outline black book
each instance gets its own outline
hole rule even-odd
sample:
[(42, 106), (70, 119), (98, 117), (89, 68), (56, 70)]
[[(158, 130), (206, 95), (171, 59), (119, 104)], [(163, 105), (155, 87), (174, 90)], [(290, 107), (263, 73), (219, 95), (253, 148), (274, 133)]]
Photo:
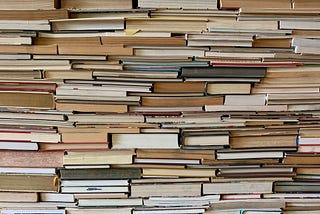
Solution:
[(93, 169), (60, 169), (60, 173), (62, 181), (63, 180), (79, 180), (92, 179), (96, 180), (103, 179), (137, 179), (141, 178), (141, 173), (140, 169), (134, 168), (121, 168), (117, 169), (113, 168), (95, 168)]
[(264, 67), (183, 67), (182, 70), (181, 76), (183, 77), (196, 78), (217, 78), (222, 77), (227, 78), (225, 77), (236, 78), (262, 78), (264, 77), (266, 72), (266, 68)]

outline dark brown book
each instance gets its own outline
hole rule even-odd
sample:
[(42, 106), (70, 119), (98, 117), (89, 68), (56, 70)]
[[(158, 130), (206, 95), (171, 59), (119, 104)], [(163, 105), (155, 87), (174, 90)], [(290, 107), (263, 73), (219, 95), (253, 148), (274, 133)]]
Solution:
[(72, 180), (76, 180), (95, 179), (97, 180), (102, 179), (137, 179), (141, 177), (141, 173), (140, 169), (134, 168), (123, 168), (119, 169), (111, 168), (106, 169), (102, 168), (98, 168), (94, 169), (60, 169), (61, 179), (66, 180), (70, 179)]
[(192, 107), (210, 105), (223, 105), (223, 97), (216, 97), (205, 96), (201, 97), (142, 97), (142, 106), (157, 107), (175, 107), (173, 106), (180, 107)]
[(260, 67), (183, 67), (182, 70), (181, 76), (185, 77), (206, 78), (214, 78), (218, 77), (231, 78), (260, 78), (264, 77), (266, 72), (266, 68)]

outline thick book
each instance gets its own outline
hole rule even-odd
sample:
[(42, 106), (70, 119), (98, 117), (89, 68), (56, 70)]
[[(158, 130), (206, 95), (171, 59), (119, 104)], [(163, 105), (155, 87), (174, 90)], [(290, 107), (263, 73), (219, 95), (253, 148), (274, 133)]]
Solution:
[(32, 174), (34, 175), (14, 174), (1, 174), (0, 177), (0, 190), (3, 191), (8, 191), (35, 192), (58, 192), (59, 184), (58, 177), (55, 175), (40, 175)]
[(94, 169), (60, 169), (61, 179), (64, 180), (80, 180), (91, 179), (95, 180), (104, 179), (137, 179), (141, 177), (141, 173), (140, 169), (132, 168), (121, 168), (117, 169), (113, 168), (105, 169), (101, 168), (98, 168)]
[(141, 148), (152, 149), (150, 148), (169, 149), (179, 149), (178, 134), (128, 134), (122, 133), (124, 134), (112, 134), (112, 148), (115, 149), (124, 149)]
[(115, 2), (112, 0), (102, 0), (104, 1), (98, 0), (61, 0), (61, 8), (71, 9), (76, 10), (80, 10), (99, 9), (113, 9), (111, 10), (120, 9), (131, 9), (132, 7), (132, 1), (130, 0), (119, 0)]
[(201, 184), (199, 183), (177, 183), (179, 184), (173, 183), (175, 184), (137, 184), (131, 185), (131, 197), (141, 197), (160, 196), (200, 196), (201, 194)]
[(37, 92), (39, 93), (25, 92), (0, 92), (0, 106), (5, 107), (17, 107), (32, 108), (49, 109), (53, 109), (55, 105), (54, 100), (54, 98), (53, 94), (47, 93), (43, 93)]
[(266, 72), (266, 68), (260, 67), (183, 67), (182, 70), (181, 76), (191, 78), (189, 77), (202, 78), (224, 77), (237, 78), (260, 78), (264, 77)]
[(203, 193), (204, 195), (215, 194), (239, 194), (248, 193), (246, 194), (255, 193), (272, 193), (273, 183), (274, 182), (266, 181), (253, 181), (251, 182), (232, 182), (234, 183), (228, 182), (204, 183), (203, 186)]

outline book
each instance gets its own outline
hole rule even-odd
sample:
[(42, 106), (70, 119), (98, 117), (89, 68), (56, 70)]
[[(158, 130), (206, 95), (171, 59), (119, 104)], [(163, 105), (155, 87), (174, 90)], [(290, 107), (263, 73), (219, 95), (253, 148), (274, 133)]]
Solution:
[(74, 9), (79, 9), (83, 10), (88, 9), (131, 9), (132, 7), (132, 1), (125, 0), (121, 0), (115, 4), (111, 1), (104, 1), (102, 2), (98, 0), (92, 0), (86, 1), (80, 0), (62, 0), (61, 3), (61, 8)]
[(91, 179), (95, 180), (108, 179), (129, 179), (140, 178), (140, 170), (138, 169), (130, 168), (132, 169), (127, 168), (117, 169), (109, 168), (111, 169), (96, 168), (98, 169), (61, 169), (60, 171), (62, 180), (80, 180)]
[(253, 0), (246, 0), (242, 1), (238, 0), (220, 0), (220, 9), (230, 9), (249, 8), (291, 8), (291, 1), (287, 0), (278, 2), (280, 1), (273, 0), (266, 2), (260, 3)]
[(25, 92), (6, 92), (2, 91), (0, 94), (1, 101), (0, 102), (0, 106), (7, 107), (19, 107), (30, 108), (49, 109), (53, 109), (55, 104), (53, 95), (49, 93), (43, 93), (37, 92), (39, 93)]
[(58, 179), (56, 175), (26, 175), (6, 174), (1, 174), (0, 177), (1, 182), (0, 187), (1, 191), (11, 191), (32, 192), (57, 192), (59, 187), (58, 182), (59, 184)]
[(131, 196), (134, 197), (141, 197), (160, 196), (164, 197), (167, 196), (200, 196), (201, 194), (201, 184), (199, 183), (180, 183), (178, 184), (137, 184), (131, 185)]
[(0, 192), (0, 201), (3, 202), (16, 202), (16, 203), (20, 202), (24, 203), (25, 202), (38, 202), (38, 195), (37, 193), (29, 192), (31, 193), (25, 192)]
[(228, 182), (224, 183), (225, 182), (211, 183), (204, 183), (203, 186), (203, 193), (204, 195), (217, 194), (233, 194), (254, 193), (271, 193), (272, 191), (273, 186), (273, 182), (263, 181), (259, 181), (255, 182), (253, 181), (251, 182), (236, 182), (232, 183)]
[(180, 9), (217, 9), (217, 1), (215, 0), (207, 0), (203, 2), (199, 2), (195, 3), (195, 2), (189, 0), (185, 0), (178, 2), (170, 0), (162, 1), (161, 1), (142, 0), (138, 2), (138, 6), (141, 8), (161, 8)]
[(81, 165), (108, 164), (130, 164), (132, 163), (133, 155), (135, 154), (133, 150), (112, 150), (108, 151), (96, 151), (88, 152), (90, 151), (80, 152), (69, 152), (64, 155), (63, 160), (64, 165)]
[(251, 88), (251, 84), (245, 83), (234, 84), (226, 83), (208, 83), (206, 92), (209, 94), (250, 94)]
[(92, 18), (72, 19), (62, 19), (50, 20), (50, 21), (52, 25), (52, 29), (55, 31), (66, 31), (71, 30), (75, 31), (84, 30), (123, 30), (124, 28), (124, 22), (123, 18), (110, 18), (106, 17), (108, 18)]
[(143, 204), (143, 200), (140, 198), (130, 198), (126, 199), (79, 199), (78, 201), (79, 207), (113, 207), (115, 203), (117, 206), (122, 207), (142, 206)]
[(198, 78), (205, 77), (231, 77), (236, 78), (234, 77), (239, 77), (256, 78), (254, 77), (260, 78), (264, 77), (266, 70), (265, 68), (257, 67), (210, 67), (206, 68), (200, 67), (184, 67), (183, 66), (181, 75), (184, 77), (194, 77)]
[(142, 97), (142, 106), (151, 107), (155, 106), (160, 107), (175, 107), (173, 106), (179, 107), (177, 106), (184, 107), (192, 107), (208, 105), (222, 105), (223, 103), (223, 97), (217, 97), (204, 96), (200, 97), (188, 97), (184, 98), (180, 97)]
[(13, 0), (15, 1), (10, 1), (9, 3), (4, 1), (0, 2), (1, 8), (3, 10), (41, 10), (55, 9), (56, 7), (56, 1), (52, 0), (48, 0), (42, 1), (40, 0), (32, 1), (27, 0), (29, 1)]
[(0, 151), (1, 156), (2, 158), (0, 161), (0, 166), (3, 167), (37, 167), (41, 168), (42, 167), (46, 168), (55, 167), (62, 167), (63, 165), (63, 152), (46, 152), (24, 151)]
[(215, 177), (215, 170), (213, 169), (160, 169), (150, 168), (146, 168), (142, 170), (142, 176), (153, 176), (166, 177), (164, 176), (172, 177), (176, 176), (177, 177)]
[(148, 149), (152, 148), (175, 149), (179, 149), (178, 136), (177, 134), (112, 134), (112, 148), (115, 149), (121, 149), (142, 148), (148, 148)]

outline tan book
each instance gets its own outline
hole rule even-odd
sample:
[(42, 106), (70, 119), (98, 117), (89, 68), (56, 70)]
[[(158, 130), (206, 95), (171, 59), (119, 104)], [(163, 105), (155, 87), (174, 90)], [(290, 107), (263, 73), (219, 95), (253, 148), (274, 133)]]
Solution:
[(195, 159), (201, 159), (214, 160), (215, 158), (215, 152), (212, 150), (193, 150), (173, 149), (138, 149), (137, 148), (136, 153), (137, 158), (168, 158)]
[(54, 100), (53, 94), (47, 93), (43, 93), (37, 92), (39, 93), (25, 92), (0, 92), (0, 106), (7, 107), (17, 107), (32, 108), (49, 109), (53, 109), (55, 105)]
[(3, 10), (46, 10), (55, 9), (57, 5), (56, 6), (57, 1), (53, 0), (13, 0), (9, 2), (4, 0), (1, 0), (0, 3), (0, 8)]
[(201, 194), (201, 184), (199, 183), (181, 183), (177, 184), (135, 184), (131, 186), (131, 197), (141, 197), (160, 196), (200, 196)]
[(19, 174), (21, 175), (13, 174), (1, 174), (0, 177), (0, 190), (3, 191), (11, 191), (32, 192), (57, 192), (58, 190), (58, 183), (59, 183), (58, 179), (56, 175), (29, 175)]
[(142, 106), (155, 107), (175, 107), (173, 106), (180, 107), (192, 107), (208, 105), (222, 105), (223, 103), (223, 97), (208, 97), (205, 96), (201, 97), (182, 97), (184, 98), (178, 97), (142, 97)]
[(19, 9), (6, 10), (4, 9), (0, 11), (0, 20), (40, 20), (59, 19), (66, 19), (69, 17), (68, 12), (67, 10), (61, 9), (52, 9), (54, 10), (46, 9), (37, 10)]
[(319, 8), (320, 6), (320, 2), (316, 0), (294, 0), (293, 3), (293, 8), (298, 8), (296, 9), (305, 8), (310, 8), (314, 9), (315, 8)]
[(56, 103), (56, 109), (59, 110), (73, 111), (84, 112), (100, 112), (119, 113), (123, 113), (127, 112), (128, 108), (128, 106), (126, 105), (111, 105), (95, 104), (75, 103)]
[(21, 203), (28, 202), (38, 202), (38, 194), (33, 192), (28, 193), (22, 192), (0, 192), (0, 201), (3, 202), (12, 202)]
[(49, 143), (39, 143), (39, 150), (44, 152), (51, 151), (72, 151), (95, 150), (108, 150), (109, 148), (109, 147), (108, 143), (59, 143), (55, 144)]
[(145, 31), (150, 31), (173, 32), (200, 32), (206, 30), (207, 26), (206, 25), (207, 20), (206, 19), (198, 18), (128, 18), (126, 21), (126, 29), (131, 29)]
[(242, 83), (237, 84), (225, 83), (208, 83), (207, 86), (207, 93), (210, 94), (250, 94), (251, 88), (251, 84), (249, 83)]
[(50, 20), (52, 26), (52, 30), (57, 31), (67, 31), (71, 30), (75, 31), (84, 30), (124, 30), (124, 19), (122, 18), (104, 17), (98, 18), (100, 17), (96, 18), (90, 18), (68, 19), (62, 19)]
[(186, 93), (193, 92), (199, 92), (203, 93), (205, 89), (205, 83), (203, 82), (156, 82), (154, 83), (153, 92), (158, 93), (173, 93), (182, 92)]
[(89, 80), (93, 79), (93, 74), (92, 76), (93, 71), (87, 70), (67, 70), (63, 71), (55, 70), (47, 70), (43, 71), (43, 78), (46, 79), (53, 80), (72, 79), (80, 79)]
[(186, 46), (186, 41), (184, 37), (156, 37), (148, 36), (150, 37), (142, 36), (102, 36), (101, 39), (102, 44), (107, 46), (115, 44), (122, 44), (126, 46), (163, 46), (164, 43), (167, 46), (177, 46), (181, 47)]
[(58, 46), (58, 50), (59, 54), (72, 55), (104, 55), (102, 56), (109, 55), (133, 55), (133, 49), (131, 48), (124, 48), (122, 44), (110, 46), (108, 47), (104, 45), (97, 45), (77, 44), (61, 44), (59, 45)]
[(82, 143), (97, 142), (95, 143), (102, 142), (108, 142), (108, 140), (107, 131), (100, 131), (96, 130), (86, 131), (80, 131), (80, 129), (77, 133), (76, 129), (74, 132), (65, 132), (61, 133), (61, 142), (66, 143)]
[(74, 37), (57, 37), (59, 38), (38, 37), (34, 38), (34, 44), (37, 45), (50, 45), (57, 44), (58, 46), (61, 45), (76, 45), (83, 44), (95, 46), (101, 45), (100, 37), (77, 37), (77, 34), (74, 34)]
[(276, 0), (272, 0), (264, 2), (252, 0), (220, 0), (220, 9), (230, 9), (249, 8), (291, 8), (291, 1), (289, 0), (281, 0), (283, 1)]
[(211, 135), (207, 134), (209, 135), (187, 135), (184, 137), (183, 144), (185, 146), (224, 146), (228, 146), (229, 144), (229, 135)]
[(120, 9), (131, 9), (132, 7), (132, 1), (130, 0), (120, 0), (116, 2), (115, 2), (111, 0), (103, 0), (105, 1), (97, 0), (61, 0), (61, 8), (74, 9)]
[(138, 6), (141, 8), (163, 8), (168, 9), (166, 8), (173, 9), (217, 9), (217, 0), (206, 0), (198, 2), (195, 2), (191, 0), (173, 1), (175, 0), (141, 0), (138, 2)]
[(194, 169), (190, 168), (186, 169), (169, 169), (149, 168), (143, 168), (142, 171), (142, 176), (157, 176), (162, 177), (166, 176), (171, 177), (214, 177), (216, 176), (215, 171), (215, 169)]
[(224, 182), (208, 183), (204, 183), (203, 186), (203, 193), (204, 195), (211, 194), (231, 194), (262, 193), (272, 193), (273, 184), (274, 183), (269, 181), (263, 182), (265, 181), (253, 181), (249, 182)]
[(69, 152), (64, 155), (63, 160), (63, 164), (66, 165), (87, 165), (108, 164), (132, 164), (133, 156), (135, 154), (134, 150), (112, 150), (108, 151), (104, 151), (98, 152), (100, 151), (73, 152)]
[(297, 147), (297, 141), (296, 143), (297, 135), (286, 135), (284, 136), (256, 136), (236, 137), (231, 137), (230, 140), (230, 147), (234, 149), (252, 148), (256, 148), (267, 147), (265, 148), (272, 147)]
[(253, 47), (257, 47), (272, 48), (289, 48), (291, 47), (291, 43), (292, 39), (290, 38), (257, 38), (259, 39), (254, 39), (253, 43)]

